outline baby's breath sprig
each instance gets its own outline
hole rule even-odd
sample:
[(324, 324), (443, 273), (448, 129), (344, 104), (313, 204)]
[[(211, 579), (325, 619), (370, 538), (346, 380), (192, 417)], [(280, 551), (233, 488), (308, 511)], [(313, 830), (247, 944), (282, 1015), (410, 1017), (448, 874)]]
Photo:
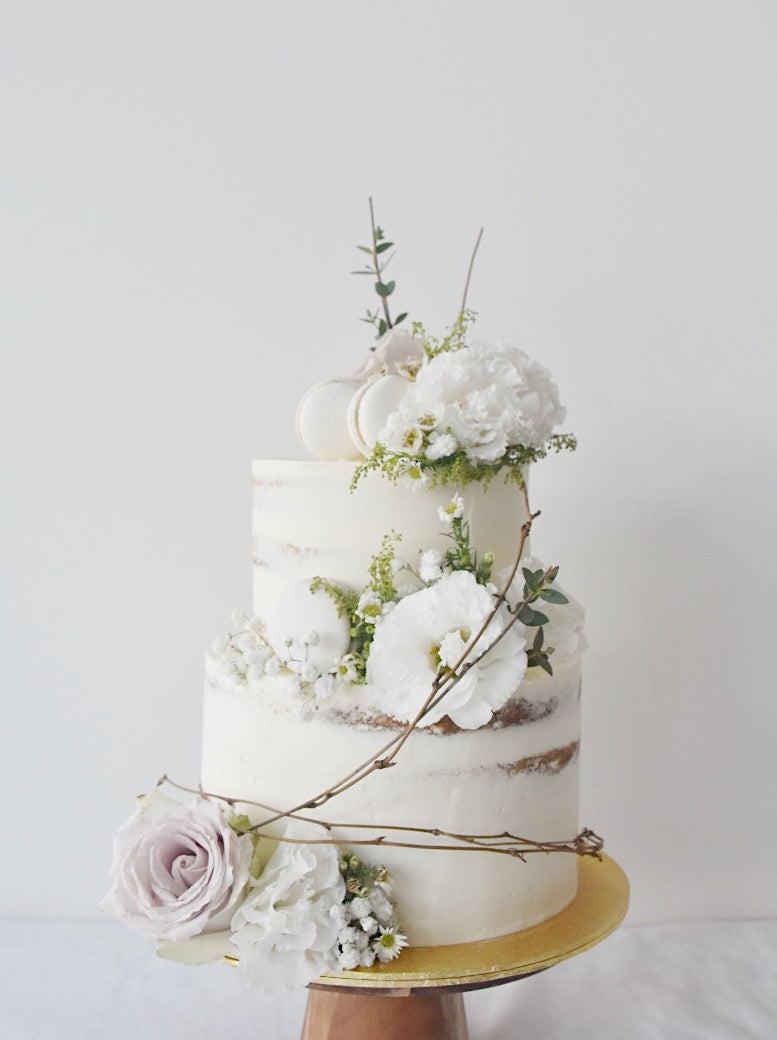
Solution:
[(376, 339), (380, 337), (407, 318), (407, 311), (392, 319), (390, 312), (388, 299), (394, 292), (396, 285), (395, 281), (386, 281), (383, 274), (394, 255), (387, 252), (394, 247), (394, 243), (386, 239), (384, 230), (375, 223), (373, 202), (370, 196), (369, 202), (372, 244), (356, 246), (361, 251), (370, 257), (370, 265), (351, 273), (361, 275), (367, 275), (376, 279), (374, 289), (380, 299), (382, 312), (367, 310), (366, 317), (359, 319), (376, 327)]

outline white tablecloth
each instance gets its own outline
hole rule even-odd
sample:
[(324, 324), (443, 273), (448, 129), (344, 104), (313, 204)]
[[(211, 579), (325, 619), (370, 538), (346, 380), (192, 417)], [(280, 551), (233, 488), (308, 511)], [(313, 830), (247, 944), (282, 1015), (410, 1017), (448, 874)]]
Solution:
[[(777, 920), (682, 923), (624, 927), (595, 948), (537, 976), (465, 995), (471, 1040), (752, 1040), (777, 1039)], [(304, 992), (262, 998), (245, 990), (236, 970), (220, 965), (189, 968), (157, 959), (144, 939), (111, 922), (0, 920), (0, 1040), (261, 1040), (299, 1040), (306, 996)]]

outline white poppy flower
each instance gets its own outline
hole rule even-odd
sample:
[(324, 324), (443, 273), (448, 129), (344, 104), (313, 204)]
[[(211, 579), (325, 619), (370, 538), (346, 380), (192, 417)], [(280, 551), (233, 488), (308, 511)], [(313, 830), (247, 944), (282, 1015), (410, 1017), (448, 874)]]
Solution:
[[(470, 572), (459, 571), (443, 576), (438, 582), (402, 599), (389, 614), (378, 619), (367, 665), (367, 695), (382, 709), (403, 722), (414, 719), (426, 699), (440, 670), (455, 664), (454, 658), (478, 632), (493, 610), (495, 600)], [(429, 726), (447, 715), (461, 728), (474, 729), (486, 724), (516, 690), (525, 672), (526, 663), (524, 626), (517, 621), (487, 654), (477, 661), (421, 721), (420, 726)], [(503, 604), (493, 617), (478, 644), (468, 655), (473, 662), (513, 620)]]

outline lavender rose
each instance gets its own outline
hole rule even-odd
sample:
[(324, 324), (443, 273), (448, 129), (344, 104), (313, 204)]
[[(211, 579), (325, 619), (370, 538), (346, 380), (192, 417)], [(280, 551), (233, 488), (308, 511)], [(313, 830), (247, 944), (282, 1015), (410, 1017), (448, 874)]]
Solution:
[(185, 805), (155, 791), (141, 799), (135, 812), (115, 833), (112, 872), (113, 886), (100, 906), (104, 911), (157, 940), (178, 940), (227, 928), (249, 880), (249, 869), (254, 852), (251, 836), (238, 834), (228, 825), (224, 807), (207, 799), (197, 799)]

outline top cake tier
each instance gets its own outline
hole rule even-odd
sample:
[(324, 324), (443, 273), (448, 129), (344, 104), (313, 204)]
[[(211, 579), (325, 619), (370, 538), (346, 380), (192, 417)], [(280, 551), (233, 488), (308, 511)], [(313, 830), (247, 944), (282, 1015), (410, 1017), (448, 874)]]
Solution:
[[(414, 561), (421, 550), (451, 547), (438, 512), (449, 504), (455, 491), (450, 486), (429, 487), (394, 484), (375, 472), (366, 473), (352, 492), (353, 461), (253, 461), (253, 609), (258, 616), (266, 617), (271, 602), (286, 585), (318, 576), (357, 588), (364, 586), (370, 561), (385, 535), (394, 531), (401, 538), (397, 551), (408, 561)], [(527, 518), (524, 495), (516, 483), (497, 475), (487, 487), (477, 483), (468, 484), (463, 495), (464, 520), (469, 523), (472, 544), (479, 554), (494, 553), (494, 574), (514, 563), (522, 525)]]

